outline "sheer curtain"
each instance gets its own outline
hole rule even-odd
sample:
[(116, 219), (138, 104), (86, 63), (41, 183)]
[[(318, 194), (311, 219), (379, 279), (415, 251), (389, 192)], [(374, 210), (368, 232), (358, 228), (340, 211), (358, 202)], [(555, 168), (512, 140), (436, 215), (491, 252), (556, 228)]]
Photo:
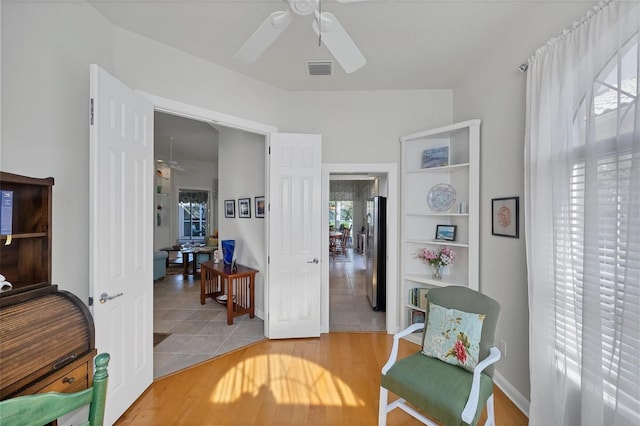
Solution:
[(527, 112), (525, 150), (525, 219), (530, 311), (530, 364), (531, 386), (530, 425), (575, 424), (612, 425), (640, 425), (640, 110), (637, 103), (639, 56), (640, 4), (636, 1), (610, 1), (600, 3), (570, 29), (538, 50), (530, 59), (527, 75)]

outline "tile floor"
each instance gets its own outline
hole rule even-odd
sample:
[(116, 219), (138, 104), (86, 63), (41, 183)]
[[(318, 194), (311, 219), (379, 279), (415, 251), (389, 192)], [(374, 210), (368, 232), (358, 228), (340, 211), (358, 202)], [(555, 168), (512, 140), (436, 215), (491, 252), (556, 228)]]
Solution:
[[(163, 376), (260, 340), (264, 338), (264, 322), (257, 317), (251, 319), (246, 315), (235, 318), (233, 325), (227, 325), (225, 307), (208, 298), (204, 306), (200, 304), (199, 276), (183, 279), (182, 273), (168, 274), (163, 280), (154, 283), (154, 332), (170, 333), (172, 334), (154, 348), (154, 379)], [(385, 313), (372, 311), (365, 293), (365, 281), (364, 258), (350, 250), (348, 260), (340, 259), (332, 260), (330, 264), (330, 331), (385, 331)]]

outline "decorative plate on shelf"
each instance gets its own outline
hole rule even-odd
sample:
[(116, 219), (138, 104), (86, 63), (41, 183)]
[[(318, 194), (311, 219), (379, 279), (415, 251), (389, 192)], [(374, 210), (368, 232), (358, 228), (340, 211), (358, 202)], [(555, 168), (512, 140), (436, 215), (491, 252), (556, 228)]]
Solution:
[(442, 212), (450, 209), (454, 204), (456, 200), (456, 193), (454, 188), (448, 184), (442, 183), (434, 186), (430, 189), (427, 195), (427, 201), (428, 205), (432, 210)]

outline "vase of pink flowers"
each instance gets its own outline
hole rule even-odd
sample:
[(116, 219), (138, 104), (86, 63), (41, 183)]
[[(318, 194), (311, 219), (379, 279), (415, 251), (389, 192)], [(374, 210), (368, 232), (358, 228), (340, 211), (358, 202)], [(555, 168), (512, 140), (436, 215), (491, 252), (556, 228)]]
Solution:
[(456, 253), (451, 249), (447, 247), (444, 247), (438, 250), (432, 250), (425, 248), (419, 249), (416, 256), (421, 259), (426, 263), (430, 265), (432, 269), (432, 279), (442, 279), (442, 268), (452, 264), (453, 260), (456, 256)]

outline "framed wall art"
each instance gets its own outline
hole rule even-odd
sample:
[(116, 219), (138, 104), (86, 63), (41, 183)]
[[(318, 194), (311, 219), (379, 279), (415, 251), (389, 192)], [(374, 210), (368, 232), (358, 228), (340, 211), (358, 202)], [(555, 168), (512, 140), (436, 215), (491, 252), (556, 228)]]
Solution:
[(436, 232), (435, 239), (439, 241), (455, 241), (456, 237), (456, 233), (457, 227), (456, 225), (436, 225)]
[(265, 197), (263, 196), (258, 196), (260, 197), (255, 197), (255, 217), (258, 218), (264, 218), (265, 216)]
[(509, 197), (505, 198), (496, 198), (492, 199), (492, 234), (494, 235), (515, 238), (519, 238), (519, 197)]
[(238, 200), (238, 217), (241, 218), (250, 218), (251, 216), (250, 198), (241, 198), (239, 199)]
[(225, 218), (235, 218), (235, 200), (225, 200), (224, 203), (225, 214)]
[(443, 167), (449, 164), (449, 146), (444, 146), (442, 147), (428, 149), (424, 150), (422, 154), (422, 168)]

